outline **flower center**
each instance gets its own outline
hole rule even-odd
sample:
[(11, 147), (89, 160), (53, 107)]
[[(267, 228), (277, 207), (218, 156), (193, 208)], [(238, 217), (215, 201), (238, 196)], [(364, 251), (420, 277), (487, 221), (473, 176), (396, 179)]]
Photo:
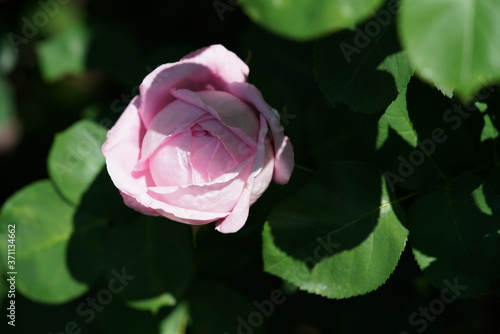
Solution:
[(190, 128), (192, 136), (197, 138), (204, 137), (212, 137), (211, 133), (199, 125), (197, 123)]

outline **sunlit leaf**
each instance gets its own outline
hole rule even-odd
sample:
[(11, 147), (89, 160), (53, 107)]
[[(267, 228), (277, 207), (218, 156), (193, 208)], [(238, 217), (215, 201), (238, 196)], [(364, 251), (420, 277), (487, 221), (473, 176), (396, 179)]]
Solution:
[(500, 49), (496, 46), (500, 45), (500, 2), (493, 0), (403, 0), (401, 6), (400, 27), (400, 35), (408, 53), (408, 57), (421, 77), (430, 81), (441, 87), (449, 87), (465, 99), (470, 99), (479, 88), (500, 78)]
[(101, 152), (101, 147), (106, 137), (106, 130), (93, 122), (88, 120), (81, 120), (70, 127), (61, 133), (57, 134), (49, 154), (48, 161), (48, 170), (52, 180), (66, 198), (74, 204), (78, 204), (82, 196), (104, 166), (105, 160)]
[[(31, 184), (20, 190), (7, 201), (0, 214), (0, 224), (1, 228), (0, 241), (3, 254), (7, 254), (8, 242), (7, 233), (9, 225), (15, 225), (15, 267), (9, 267), (8, 271), (17, 271), (16, 284), (17, 288), (21, 293), (34, 301), (51, 304), (64, 303), (77, 297), (87, 291), (87, 286), (75, 280), (70, 272), (66, 259), (66, 252), (68, 241), (73, 231), (72, 216), (75, 210), (68, 203), (62, 200), (48, 179)], [(7, 259), (2, 257), (2, 262)]]
[(272, 213), (264, 229), (263, 257), (265, 270), (286, 280), (309, 292), (332, 298), (345, 298), (363, 294), (376, 289), (385, 282), (394, 269), (405, 246), (407, 231), (399, 222), (403, 217), (398, 205), (392, 202), (383, 177), (378, 169), (370, 165), (359, 163), (335, 163), (317, 174), (311, 182), (278, 205)]
[[(324, 0), (312, 2), (305, 0), (299, 0), (295, 1), (285, 0), (270, 1), (264, 0), (244, 0), (242, 5), (246, 13), (256, 22), (276, 33), (286, 37), (301, 40), (313, 39), (319, 36), (338, 30), (353, 26), (360, 21), (371, 15), (383, 2), (382, 0), (360, 0), (355, 2), (346, 0)], [(223, 12), (223, 8), (218, 10)]]

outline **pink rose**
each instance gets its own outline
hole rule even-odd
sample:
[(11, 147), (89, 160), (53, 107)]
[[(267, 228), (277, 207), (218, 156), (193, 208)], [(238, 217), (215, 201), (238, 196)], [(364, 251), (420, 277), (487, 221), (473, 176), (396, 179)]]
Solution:
[(122, 194), (125, 204), (134, 209), (148, 215), (160, 215), (179, 222), (198, 225), (216, 221), (216, 229), (224, 233), (237, 232), (244, 224), (248, 216), (249, 208), (263, 193), (272, 179), (279, 184), (287, 183), (292, 173), (294, 162), (293, 149), (288, 137), (284, 136), (278, 112), (267, 104), (256, 87), (245, 82), (249, 71), (247, 65), (233, 53), (220, 45), (213, 45), (187, 55), (178, 62), (161, 65), (144, 79), (140, 87), (140, 94), (133, 99), (109, 133), (102, 149), (112, 181)]

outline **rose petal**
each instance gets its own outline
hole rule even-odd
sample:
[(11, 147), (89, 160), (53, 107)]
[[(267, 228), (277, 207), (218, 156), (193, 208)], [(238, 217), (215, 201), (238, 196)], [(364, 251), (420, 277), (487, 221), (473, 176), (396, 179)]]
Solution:
[(250, 205), (255, 202), (260, 195), (267, 187), (271, 181), (272, 173), (272, 164), (270, 164), (272, 155), (272, 149), (268, 140), (266, 140), (268, 131), (265, 119), (260, 115), (261, 128), (259, 134), (258, 146), (253, 159), (252, 164), (251, 172), (248, 178), (245, 186), (236, 204), (229, 215), (224, 220), (219, 220), (216, 224), (216, 229), (223, 233), (232, 233), (238, 231), (245, 223), (248, 217), (249, 209)]
[(257, 199), (261, 196), (268, 187), (273, 177), (274, 165), (274, 151), (270, 140), (268, 138), (265, 142), (265, 154), (264, 158), (263, 167), (259, 173), (254, 176), (253, 184), (250, 199), (250, 204), (255, 203)]
[(147, 128), (160, 109), (162, 109), (174, 99), (170, 91), (174, 88), (180, 89), (185, 88), (194, 91), (205, 90), (211, 87), (218, 90), (225, 90), (225, 86), (229, 83), (234, 82), (244, 82), (249, 72), (248, 66), (232, 52), (221, 45), (213, 45), (194, 52), (184, 57), (178, 62), (161, 65), (152, 72), (145, 78), (140, 86), (140, 92), (143, 102), (140, 111), (141, 118)]
[(135, 96), (132, 100), (113, 127), (108, 131), (106, 140), (102, 147), (102, 153), (106, 156), (107, 151), (111, 150), (113, 146), (123, 142), (124, 140), (134, 147), (139, 148), (142, 137), (145, 132), (145, 129), (138, 114), (138, 110), (142, 101), (139, 96)]
[(190, 156), (190, 161), (193, 168), (193, 183), (204, 183), (215, 179), (237, 165), (237, 163), (226, 149), (217, 138), (212, 137), (209, 143), (199, 149), (195, 147), (196, 144), (200, 144), (200, 139), (192, 140), (192, 150)]
[(234, 207), (229, 215), (216, 223), (216, 230), (222, 233), (232, 233), (236, 232), (242, 228), (246, 222), (249, 212), (249, 206), (251, 190), (245, 187), (237, 203)]
[(273, 179), (276, 183), (281, 184), (287, 183), (291, 176), (294, 165), (294, 154), (292, 145), (288, 137), (284, 136), (278, 112), (267, 104), (264, 100), (259, 90), (253, 85), (246, 83), (235, 83), (228, 85), (228, 90), (233, 94), (250, 103), (255, 106), (260, 113), (266, 118), (271, 130), (274, 144), (275, 156), (274, 174)]
[(182, 101), (176, 100), (170, 104), (159, 113), (158, 114), (151, 123), (144, 137), (141, 149), (141, 159), (137, 162), (136, 170), (139, 170), (143, 168), (142, 164), (164, 143), (166, 139), (179, 133), (188, 131), (195, 122), (212, 116), (203, 110)]
[(214, 119), (207, 119), (197, 123), (202, 127), (209, 132), (213, 136), (218, 138), (221, 143), (225, 147), (228, 152), (237, 163), (244, 161), (250, 156), (252, 155), (255, 149), (250, 147), (232, 132), (228, 131), (227, 127), (220, 122)]
[(259, 129), (259, 121), (256, 112), (244, 102), (238, 98), (226, 92), (214, 91), (203, 91), (195, 92), (185, 89), (173, 90), (171, 94), (178, 98), (210, 113), (217, 119), (224, 123), (229, 129), (248, 145), (252, 146), (257, 140)]
[(223, 84), (212, 82), (214, 77), (209, 68), (198, 64), (190, 63), (172, 63), (159, 66), (144, 79), (140, 86), (140, 94), (143, 102), (140, 109), (140, 115), (142, 120), (147, 128), (159, 112), (175, 99), (170, 92), (172, 88), (186, 88), (196, 90), (202, 90), (206, 89), (208, 85), (215, 85), (222, 89)]
[(243, 169), (241, 173), (235, 178), (222, 183), (218, 183), (207, 185), (191, 185), (183, 187), (178, 187), (174, 192), (163, 192), (161, 188), (153, 187), (149, 188), (149, 194), (154, 198), (160, 201), (176, 207), (189, 209), (194, 207), (198, 210), (201, 210), (206, 212), (227, 213), (231, 211), (240, 197), (251, 169), (251, 165), (247, 163), (247, 167)]
[(224, 46), (217, 44), (200, 49), (189, 54), (182, 58), (180, 62), (186, 62), (195, 63), (207, 66), (214, 73), (224, 81), (228, 83), (235, 82), (245, 82), (249, 72), (248, 66), (234, 53), (228, 50)]
[(141, 213), (152, 216), (159, 216), (160, 214), (156, 211), (148, 207), (146, 207), (139, 203), (135, 198), (128, 195), (120, 191), (120, 195), (121, 195), (125, 204), (129, 207)]
[(135, 97), (120, 117), (116, 124), (108, 132), (106, 141), (103, 145), (102, 150), (103, 154), (106, 158), (106, 163), (108, 172), (113, 182), (118, 189), (126, 194), (131, 195), (145, 191), (147, 184), (150, 179), (146, 173), (135, 175), (138, 177), (132, 177), (132, 171), (137, 160), (140, 154), (140, 145), (141, 133), (145, 132), (138, 114), (138, 108), (140, 104), (140, 99)]
[[(144, 131), (138, 112), (138, 107), (140, 103), (139, 98), (134, 98), (115, 125), (108, 133), (107, 139), (102, 148), (103, 153), (106, 158), (106, 163), (109, 175), (117, 188), (121, 191), (125, 204), (141, 212), (150, 214), (154, 212), (171, 219), (191, 224), (205, 224), (227, 216), (227, 212), (218, 213), (210, 212), (204, 212), (199, 210), (178, 208), (159, 201), (147, 194), (148, 187), (155, 185), (148, 171), (132, 171), (140, 153), (140, 138)], [(228, 179), (235, 175), (227, 175)]]
[(149, 170), (156, 186), (173, 186), (192, 183), (192, 173), (189, 158), (191, 135), (189, 131), (174, 136), (170, 138), (162, 144), (148, 160)]

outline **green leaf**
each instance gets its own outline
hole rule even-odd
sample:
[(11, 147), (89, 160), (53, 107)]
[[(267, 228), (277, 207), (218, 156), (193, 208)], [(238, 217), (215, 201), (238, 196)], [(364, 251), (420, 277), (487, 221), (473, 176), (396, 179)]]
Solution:
[(397, 98), (394, 102), (393, 101), (379, 120), (378, 125), (378, 132), (376, 138), (376, 150), (380, 149), (388, 139), (391, 131), (396, 131), (401, 137), (404, 142), (412, 147), (416, 147), (418, 141), (418, 137), (416, 132), (409, 117), (406, 102), (406, 88), (399, 94)]
[(189, 310), (187, 302), (183, 302), (178, 305), (170, 312), (166, 318), (161, 321), (160, 326), (160, 334), (185, 334), (189, 319)]
[(418, 198), (410, 207), (408, 217), (410, 229), (410, 240), (417, 262), (426, 275), (434, 285), (441, 289), (447, 288), (450, 282), (456, 280), (467, 288), (457, 291), (449, 291), (450, 294), (468, 297), (480, 294), (493, 282), (500, 277), (500, 196), (491, 187), (484, 185), (480, 179), (470, 174), (464, 174), (450, 183), (442, 186)]
[(246, 0), (241, 2), (244, 10), (254, 21), (275, 33), (285, 37), (300, 40), (310, 40), (329, 33), (352, 26), (371, 15), (375, 10), (383, 4), (384, 0), (361, 0), (357, 1), (339, 0), (320, 0), (316, 1), (300, 0), (293, 1), (285, 0), (274, 1), (262, 0)]
[(464, 99), (470, 99), (479, 88), (500, 78), (500, 50), (497, 46), (500, 42), (500, 2), (493, 0), (403, 0), (399, 25), (400, 35), (408, 53), (408, 57), (421, 77), (438, 85), (452, 88)]
[(143, 300), (131, 301), (127, 302), (126, 304), (131, 307), (140, 310), (149, 310), (153, 312), (153, 313), (157, 313), (160, 308), (164, 306), (174, 306), (177, 302), (175, 298), (169, 293), (165, 293), (156, 297), (148, 299)]
[(36, 51), (39, 59), (41, 72), (45, 80), (50, 82), (58, 80), (69, 74), (79, 74), (84, 73), (87, 50), (90, 40), (90, 35), (85, 25), (81, 24), (76, 24), (69, 28), (61, 31), (50, 38), (37, 44)]
[(376, 34), (370, 34), (370, 28), (374, 23), (372, 19), (355, 31), (343, 31), (321, 40), (316, 43), (314, 55), (315, 59), (314, 67), (316, 78), (322, 91), (332, 104), (346, 103), (355, 111), (373, 113), (385, 109), (405, 88), (409, 81), (413, 71), (408, 62), (405, 52), (401, 50), (396, 33), (395, 24), (389, 22), (383, 26), (378, 26), (380, 32)]
[(79, 203), (82, 196), (94, 180), (104, 166), (105, 160), (101, 152), (101, 147), (106, 137), (106, 130), (93, 122), (88, 120), (81, 120), (70, 127), (61, 133), (57, 134), (48, 157), (48, 169), (50, 177), (61, 192), (69, 201), (75, 204)]
[(491, 141), (491, 151), (493, 159), (496, 163), (500, 163), (500, 133), (495, 124), (493, 114), (492, 112), (488, 112), (486, 109), (482, 110), (484, 121), (484, 126), (481, 133), (481, 144), (487, 141)]
[(100, 172), (89, 186), (80, 200), (73, 218), (73, 222), (78, 233), (75, 233), (71, 236), (67, 252), (69, 266), (74, 277), (81, 281), (92, 285), (101, 275), (105, 268), (105, 264), (103, 258), (107, 251), (107, 240), (111, 225), (132, 220), (141, 214), (125, 206), (121, 196), (111, 180), (106, 168), (102, 168)]
[(15, 108), (13, 90), (9, 81), (4, 76), (0, 75), (0, 126), (8, 124), (13, 118), (15, 112)]
[(50, 304), (64, 303), (81, 295), (87, 290), (87, 286), (75, 280), (68, 269), (66, 258), (66, 251), (68, 240), (73, 232), (72, 217), (75, 209), (62, 200), (48, 179), (31, 184), (22, 189), (12, 196), (5, 204), (0, 215), (1, 234), (0, 239), (2, 253), (7, 255), (7, 225), (15, 225), (16, 247), (16, 261), (15, 270), (18, 274), (16, 282), (18, 290), (27, 297), (35, 301)]
[(11, 44), (10, 39), (11, 37), (2, 36), (0, 39), (0, 75), (4, 75), (11, 72), (14, 68), (17, 62), (17, 54)]
[(278, 276), (296, 285), (301, 289), (331, 298), (346, 298), (367, 293), (374, 290), (384, 283), (393, 271), (404, 248), (407, 236), (407, 231), (398, 220), (403, 218), (397, 201), (392, 202), (381, 172), (375, 167), (362, 163), (344, 162), (332, 164), (320, 172), (304, 187), (279, 204), (271, 214), (263, 232), (263, 254), (265, 271)]
[(155, 298), (159, 298), (167, 293), (172, 295), (177, 301), (189, 285), (194, 271), (194, 265), (191, 226), (174, 222), (162, 217), (154, 217), (142, 215), (137, 219), (130, 222), (119, 222), (110, 232), (106, 246), (105, 257), (107, 271), (123, 269), (135, 278), (119, 296), (125, 300), (130, 301), (140, 301)]

